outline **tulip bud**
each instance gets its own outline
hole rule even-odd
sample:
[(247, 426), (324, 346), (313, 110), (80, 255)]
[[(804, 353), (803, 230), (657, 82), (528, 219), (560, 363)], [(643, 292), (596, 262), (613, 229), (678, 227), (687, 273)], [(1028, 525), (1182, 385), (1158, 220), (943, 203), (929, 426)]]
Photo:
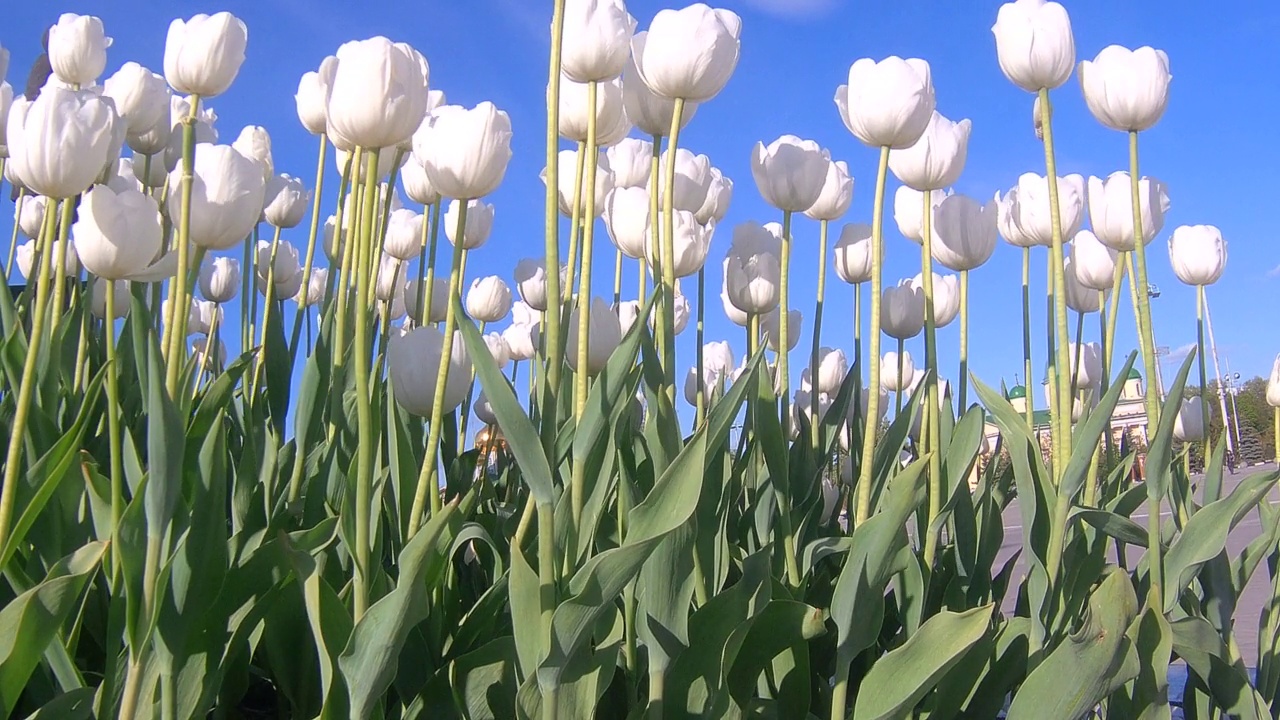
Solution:
[(776, 308), (779, 302), (781, 270), (777, 256), (769, 253), (762, 253), (754, 255), (743, 256), (731, 254), (725, 258), (725, 291), (730, 302), (737, 308), (745, 313), (758, 315), (770, 312)]
[(1000, 67), (1009, 80), (1028, 92), (1036, 93), (1041, 89), (1054, 89), (1065, 83), (1070, 76), (1075, 60), (1075, 50), (1071, 24), (1067, 11), (1059, 3), (1042, 0), (1018, 0), (1001, 6), (992, 31), (995, 37)]
[[(678, 148), (676, 152), (675, 175), (673, 203), (675, 209), (695, 213), (702, 209), (711, 187), (712, 179), (710, 159), (705, 155), (697, 155), (684, 148)], [(665, 203), (666, 190), (665, 181), (659, 183), (659, 203)], [(668, 151), (664, 151), (659, 162), (664, 174), (668, 161)]]
[[(672, 244), (674, 273), (677, 278), (690, 276), (697, 273), (705, 264), (714, 230), (714, 224), (701, 225), (692, 212), (676, 211), (674, 219), (674, 232)], [(660, 249), (646, 244), (645, 249), (647, 261), (656, 277), (662, 270), (661, 266)]]
[(1102, 49), (1093, 61), (1081, 61), (1079, 78), (1087, 106), (1097, 120), (1109, 128), (1124, 131), (1142, 131), (1153, 127), (1159, 120), (1167, 106), (1171, 76), (1166, 52), (1148, 47), (1131, 50), (1115, 44)]
[(829, 153), (814, 141), (801, 139), (792, 135), (784, 135), (766, 147), (763, 143), (757, 143), (752, 152), (752, 173), (761, 196), (772, 206), (786, 212), (802, 212), (809, 209), (819, 198), (825, 185), (828, 168), (831, 164)]
[[(15, 252), (15, 263), (24, 279), (31, 281), (35, 279), (32, 274), (37, 257), (35, 240), (30, 240), (17, 248)], [(63, 265), (63, 274), (68, 277), (77, 277), (81, 269), (74, 245), (70, 245), (65, 254), (65, 261)], [(61, 240), (55, 239), (50, 252), (55, 262), (58, 255)]]
[(718, 168), (711, 167), (707, 196), (702, 206), (695, 214), (698, 222), (704, 224), (721, 222), (727, 214), (732, 198), (734, 185), (732, 180), (724, 176)]
[(58, 79), (72, 87), (81, 86), (87, 87), (94, 84), (105, 68), (107, 51), (112, 43), (112, 38), (106, 37), (102, 20), (98, 17), (77, 15), (73, 13), (63, 13), (55, 24), (49, 28), (47, 49), (49, 65)]
[(223, 312), (221, 306), (212, 302), (193, 299), (190, 307), (187, 328), (188, 335), (210, 335), (215, 324), (222, 326)]
[[(587, 341), (587, 374), (596, 375), (604, 368), (613, 352), (621, 342), (622, 334), (618, 318), (610, 309), (602, 298), (592, 298)], [(577, 371), (579, 334), (578, 308), (575, 308), (570, 317), (566, 346), (566, 359), (571, 370)]]
[(632, 51), (640, 75), (646, 85), (658, 96), (704, 102), (716, 96), (727, 83), (739, 61), (741, 20), (737, 14), (725, 9), (712, 9), (701, 2), (679, 10), (663, 9), (656, 14), (647, 33), (636, 34), (632, 40)]
[(94, 278), (90, 306), (90, 312), (94, 317), (105, 320), (107, 316), (106, 296), (107, 282), (115, 282), (114, 295), (111, 315), (111, 319), (120, 319), (127, 315), (131, 306), (130, 282), (126, 280), (120, 280), (110, 281), (102, 277)]
[[(1116, 251), (1133, 251), (1135, 247), (1131, 182), (1128, 172), (1118, 171), (1108, 176), (1105, 180), (1090, 176), (1088, 184), (1088, 206), (1091, 226), (1098, 239)], [(1139, 182), (1139, 202), (1142, 219), (1142, 235), (1144, 244), (1149, 244), (1163, 228), (1164, 217), (1170, 206), (1166, 185), (1156, 178), (1142, 177)]]
[(510, 350), (508, 345), (501, 333), (495, 332), (484, 334), (482, 338), (486, 345), (491, 356), (500, 371), (504, 369), (510, 360)]
[[(798, 438), (803, 418), (804, 424), (811, 425), (815, 422), (812, 412), (813, 408), (813, 396), (811, 390), (797, 389), (794, 394), (791, 409), (791, 415), (790, 434), (793, 441)], [(818, 415), (816, 422), (820, 423), (824, 421), (832, 403), (832, 398), (825, 393), (818, 393), (817, 399)]]
[(487, 276), (473, 281), (466, 295), (465, 304), (468, 315), (477, 322), (490, 323), (501, 321), (510, 312), (512, 305), (512, 297), (510, 289), (499, 276)]
[(134, 62), (127, 62), (103, 84), (103, 95), (112, 99), (118, 114), (125, 124), (129, 135), (137, 135), (148, 132), (159, 124), (170, 122), (170, 91), (164, 77)]
[(37, 239), (41, 236), (45, 210), (49, 199), (41, 195), (26, 195), (19, 202), (19, 210), (17, 221), (20, 231), (28, 238)]
[(135, 179), (142, 188), (149, 189), (164, 188), (168, 178), (168, 172), (161, 159), (154, 159), (149, 163), (143, 158), (139, 158), (135, 155), (131, 167)]
[(750, 319), (750, 314), (738, 308), (729, 297), (728, 290), (728, 278), (726, 273), (722, 283), (722, 287), (720, 297), (725, 314), (732, 323), (741, 327), (748, 327)]
[(499, 423), (497, 417), (493, 410), (489, 401), (482, 389), (472, 407), (474, 413), (477, 418), (487, 426), (495, 426)]
[[(470, 250), (478, 248), (485, 244), (491, 234), (495, 210), (494, 205), (485, 203), (477, 199), (466, 201), (468, 207), (463, 243), (464, 249)], [(445, 235), (451, 244), (457, 244), (460, 218), (460, 203), (465, 201), (453, 200), (449, 205), (443, 217)]]
[(532, 259), (526, 258), (519, 261), (515, 267), (514, 276), (516, 287), (521, 299), (535, 310), (546, 311), (548, 307), (547, 284), (545, 262), (540, 259)]
[[(409, 413), (422, 417), (431, 417), (435, 392), (444, 346), (444, 335), (433, 326), (424, 326), (390, 338), (387, 356), (388, 370), (397, 402)], [(445, 412), (451, 412), (461, 404), (469, 391), (472, 369), (472, 363), (460, 333), (455, 333), (449, 359), (443, 402)]]
[(267, 130), (260, 126), (245, 126), (236, 140), (232, 143), (232, 147), (247, 157), (255, 161), (261, 166), (265, 183), (270, 183), (274, 176), (274, 166), (270, 136)]
[(405, 298), (406, 312), (419, 325), (423, 325), (445, 321), (450, 300), (449, 295), (449, 280), (445, 278), (434, 278), (430, 291), (430, 316), (424, 319), (425, 299), (422, 295), (422, 288), (417, 279), (413, 278), (406, 283), (402, 294)]
[(817, 387), (820, 392), (834, 397), (839, 391), (848, 372), (848, 363), (843, 350), (824, 347), (819, 350), (817, 377)]
[(916, 370), (910, 353), (905, 351), (901, 354), (901, 373), (899, 373), (899, 356), (897, 352), (891, 351), (884, 355), (881, 361), (881, 372), (880, 379), (882, 391), (891, 392), (897, 392), (910, 391)]
[(897, 151), (912, 146), (923, 134), (929, 123), (936, 104), (929, 63), (915, 58), (905, 60), (892, 56), (878, 63), (866, 58), (858, 60), (850, 67), (847, 85), (840, 86), (836, 92), (835, 103), (848, 130), (862, 142), (872, 147), (889, 147)]
[(409, 139), (422, 122), (427, 110), (429, 71), (428, 63), (419, 52), (406, 43), (393, 43), (385, 37), (378, 36), (367, 40), (344, 43), (336, 53), (337, 61), (327, 99), (327, 131), (350, 145), (368, 149), (391, 148)]
[(322, 61), (318, 71), (310, 71), (301, 76), (295, 98), (299, 119), (308, 132), (318, 135), (327, 134), (327, 98), (334, 79), (338, 61), (335, 56), (328, 56)]
[(133, 161), (129, 158), (120, 158), (107, 168), (103, 175), (98, 178), (96, 185), (105, 185), (118, 194), (127, 190), (142, 191), (142, 186), (133, 170)]
[(1098, 291), (1085, 285), (1080, 281), (1075, 263), (1069, 254), (1064, 260), (1065, 300), (1069, 309), (1078, 313), (1092, 313), (1101, 311), (1102, 304)]
[(850, 284), (858, 284), (870, 280), (873, 268), (872, 259), (872, 229), (870, 225), (850, 223), (843, 226), (834, 250), (834, 264), (837, 276), (843, 281)]
[(610, 238), (617, 248), (626, 256), (633, 259), (645, 258), (645, 249), (649, 241), (650, 226), (649, 222), (650, 198), (648, 190), (643, 187), (616, 187), (606, 196), (603, 206), (603, 218)]
[(890, 153), (889, 166), (897, 178), (911, 188), (921, 191), (942, 189), (955, 184), (963, 170), (967, 154), (967, 146), (971, 129), (971, 121), (967, 119), (955, 123), (934, 110), (921, 138), (910, 147)]
[(205, 299), (217, 303), (227, 303), (236, 296), (241, 282), (241, 271), (239, 262), (235, 258), (223, 257), (207, 257), (200, 270), (199, 277), (199, 287)]
[(622, 0), (569, 0), (565, 5), (563, 13), (562, 66), (564, 74), (572, 81), (580, 83), (606, 81), (618, 77), (623, 71), (631, 51), (631, 40), (637, 21), (628, 13)]
[[(1005, 198), (1000, 212), (1008, 218), (1001, 222), (1002, 227), (1006, 221), (1016, 229), (1015, 235), (1027, 240), (1032, 244), (1052, 246), (1053, 224), (1050, 207), (1048, 178), (1031, 173), (1025, 173), (1019, 177), (1016, 193), (1012, 191)], [(1061, 235), (1064, 239), (1074, 237), (1082, 225), (1086, 198), (1084, 178), (1079, 175), (1074, 174), (1057, 178)], [(1007, 241), (1014, 242), (1013, 238), (1006, 236)]]
[(422, 236), (424, 224), (424, 217), (412, 210), (401, 208), (390, 213), (387, 223), (383, 251), (390, 256), (403, 261), (408, 261), (420, 254), (422, 246)]
[[(190, 217), (190, 238), (192, 243), (210, 250), (226, 250), (239, 244), (252, 230), (262, 213), (265, 185), (260, 165), (229, 146), (218, 145), (200, 149), (195, 156)], [(169, 218), (181, 217), (182, 173), (180, 169), (171, 173), (169, 179), (168, 208)]]
[(329, 268), (313, 268), (311, 275), (306, 286), (301, 286), (294, 300), (303, 307), (321, 304), (327, 295)]
[[(735, 361), (732, 349), (728, 342), (721, 341), (708, 343), (703, 346), (703, 376), (702, 380), (704, 396), (708, 404), (728, 386), (730, 376), (735, 368)], [(696, 398), (698, 387), (697, 369), (692, 367), (686, 381), (684, 390), (686, 400), (692, 405), (696, 405)]]
[[(675, 291), (673, 303), (673, 335), (679, 335), (687, 328), (689, 320), (692, 314), (691, 305), (688, 299), (680, 290), (678, 282), (675, 287)], [(656, 327), (656, 315), (652, 315), (650, 319), (651, 327)]]
[(431, 183), (421, 159), (415, 154), (411, 154), (400, 171), (400, 177), (405, 194), (413, 201), (428, 206), (440, 202), (442, 196)]
[(265, 296), (269, 278), (275, 286), (275, 298), (281, 299), (294, 297), (300, 289), (302, 269), (299, 260), (298, 249), (290, 242), (282, 240), (276, 245), (274, 261), (272, 259), (272, 243), (265, 241), (258, 241), (256, 260), (256, 285), (259, 292)]
[(964, 195), (954, 194), (943, 198), (934, 208), (931, 251), (933, 258), (946, 267), (955, 271), (973, 270), (985, 263), (993, 253), (998, 239), (997, 230), (998, 207), (994, 201), (989, 201), (984, 205)]
[(641, 308), (641, 304), (637, 301), (622, 301), (614, 306), (614, 312), (618, 315), (621, 331), (624, 336), (628, 334), (639, 318), (639, 312)]
[(1280, 408), (1280, 355), (1277, 355), (1271, 371), (1266, 390), (1266, 400), (1269, 405), (1274, 408)]
[[(611, 80), (597, 83), (596, 104), (595, 108), (597, 143), (601, 148), (616, 144), (630, 132), (631, 124), (624, 111), (622, 81), (619, 77)], [(560, 85), (559, 108), (559, 134), (568, 141), (587, 142), (590, 113), (587, 108), (590, 102), (588, 85), (564, 78)]]
[(1176, 440), (1186, 443), (1201, 442), (1206, 438), (1206, 406), (1201, 397), (1184, 398), (1179, 408), (1175, 419), (1173, 433)]
[(925, 301), (923, 292), (910, 280), (903, 280), (898, 285), (886, 287), (883, 291), (880, 306), (881, 310), (881, 326), (884, 333), (899, 340), (910, 339), (920, 333), (924, 323)]
[[(896, 190), (894, 198), (894, 218), (901, 234), (906, 238), (919, 244), (923, 243), (924, 193), (904, 185)], [(930, 195), (930, 204), (936, 215), (936, 208), (949, 195), (941, 190), (931, 190)], [(937, 241), (937, 228), (931, 228), (931, 244)]]
[(1084, 287), (1097, 291), (1109, 291), (1113, 285), (1118, 253), (1100, 241), (1094, 233), (1088, 230), (1080, 230), (1071, 242), (1070, 255), (1076, 278)]
[(537, 348), (533, 333), (537, 332), (537, 325), (520, 323), (514, 323), (502, 331), (502, 335), (508, 346), (510, 352), (510, 356), (513, 361), (531, 360), (536, 356)]
[(1170, 261), (1175, 274), (1185, 284), (1196, 286), (1212, 285), (1221, 277), (1227, 260), (1227, 244), (1218, 228), (1210, 225), (1195, 225), (1193, 226), (1181, 226), (1175, 229), (1169, 241), (1169, 249)]
[(118, 157), (123, 134), (116, 135), (122, 126), (111, 101), (92, 92), (46, 87), (33, 102), (14, 106), (7, 123), (7, 140), (12, 162), (26, 187), (35, 193), (57, 199), (71, 198), (88, 189), (107, 165)]
[(646, 189), (650, 179), (653, 145), (651, 141), (634, 138), (626, 138), (606, 150), (608, 165), (613, 173), (613, 183), (615, 188), (642, 188)]
[(171, 87), (180, 93), (210, 98), (224, 93), (235, 79), (244, 60), (247, 41), (247, 26), (240, 20), (226, 11), (211, 15), (198, 14), (186, 21), (175, 19), (169, 27), (164, 54), (164, 74)]
[(457, 106), (444, 106), (435, 110), (414, 136), (414, 151), (422, 160), (432, 184), (446, 197), (465, 199), (480, 198), (494, 191), (502, 181), (511, 157), (511, 125), (507, 113), (498, 110), (492, 103), (485, 102), (470, 110)]
[(849, 173), (846, 161), (829, 161), (824, 184), (817, 201), (804, 214), (811, 219), (831, 221), (837, 220), (847, 212), (852, 203), (854, 187), (854, 180)]
[[(949, 324), (958, 316), (960, 302), (958, 279), (955, 275), (944, 276), (932, 273), (934, 322), (936, 328), (942, 328)], [(917, 274), (911, 282), (912, 286), (920, 291), (923, 298), (923, 274)]]
[[(760, 324), (762, 334), (769, 348), (775, 352), (779, 352), (780, 324), (780, 308), (776, 308), (762, 317)], [(799, 341), (803, 319), (801, 311), (792, 309), (788, 315), (788, 352), (796, 347)]]
[(311, 196), (301, 180), (286, 174), (271, 176), (265, 186), (265, 206), (263, 212), (266, 221), (274, 227), (286, 229), (296, 227), (305, 216)]
[(397, 296), (403, 296), (405, 290), (407, 269), (404, 262), (383, 253), (379, 259), (374, 290), (376, 298), (384, 302), (390, 302)]
[[(629, 55), (623, 80), (624, 102), (625, 113), (629, 120), (647, 136), (667, 137), (670, 133), (674, 114), (674, 100), (656, 95), (643, 81), (636, 66), (635, 58)], [(686, 127), (696, 113), (698, 103), (685, 101), (680, 121), (680, 129)], [(636, 33), (635, 38), (639, 38), (647, 32)]]
[[(579, 156), (577, 150), (565, 150), (558, 153), (557, 168), (558, 201), (560, 212), (568, 218), (574, 214), (574, 194), (577, 177)], [(597, 169), (595, 181), (594, 210), (597, 217), (604, 213), (606, 197), (613, 188), (612, 174), (606, 154), (599, 154), (597, 158)], [(586, 172), (584, 168), (583, 177), (582, 197), (578, 198), (578, 215), (585, 215), (586, 203)], [(545, 170), (539, 175), (545, 186), (547, 174)], [(583, 160), (584, 166), (586, 161), (584, 156)]]
[(0, 74), (0, 158), (8, 158), (10, 152), (8, 147), (7, 132), (8, 119), (14, 100), (13, 88), (10, 84), (2, 80), (3, 76)]
[(0, 46), (0, 82), (7, 75), (7, 71), (10, 59), (10, 52), (2, 46)]
[(1088, 390), (1100, 387), (1103, 375), (1102, 366), (1102, 353), (1100, 344), (1096, 342), (1082, 344), (1073, 342), (1068, 346), (1069, 366), (1068, 382), (1074, 379), (1074, 385), (1077, 390)]
[(78, 258), (86, 269), (94, 275), (113, 280), (126, 279), (148, 267), (160, 251), (163, 233), (161, 217), (155, 200), (136, 190), (127, 190), (118, 194), (108, 186), (99, 185), (85, 193), (79, 207), (78, 219), (71, 228)]

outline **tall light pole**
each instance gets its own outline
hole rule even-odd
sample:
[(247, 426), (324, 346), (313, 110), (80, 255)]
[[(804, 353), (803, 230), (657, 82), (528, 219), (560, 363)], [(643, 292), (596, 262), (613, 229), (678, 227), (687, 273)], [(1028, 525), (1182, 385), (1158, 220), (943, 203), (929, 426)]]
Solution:
[(1237, 447), (1242, 446), (1242, 437), (1239, 425), (1239, 416), (1236, 399), (1241, 388), (1239, 382), (1241, 378), (1240, 373), (1233, 373), (1230, 371), (1229, 358), (1224, 358), (1223, 361), (1227, 371), (1227, 380), (1228, 390), (1231, 400), (1231, 409), (1232, 421), (1235, 433)]
[[(1156, 370), (1156, 390), (1158, 399), (1162, 404), (1164, 400), (1164, 390), (1161, 365), (1158, 358), (1161, 354), (1159, 349), (1156, 350), (1157, 360), (1155, 364)], [(1148, 282), (1147, 293), (1149, 298), (1156, 299), (1160, 297), (1161, 292), (1157, 285)], [(1154, 327), (1154, 322), (1151, 330), (1153, 345), (1159, 346), (1155, 344)], [(1148, 378), (1148, 384), (1154, 379)]]
[[(1213, 357), (1215, 374), (1218, 385), (1218, 397), (1223, 419), (1224, 430), (1227, 446), (1227, 451), (1231, 458), (1236, 458), (1236, 444), (1233, 440), (1232, 433), (1230, 429), (1229, 418), (1227, 411), (1226, 394), (1219, 365), (1218, 354), (1214, 337), (1208, 301), (1206, 292), (1205, 307), (1205, 318), (1211, 352)], [(1235, 434), (1238, 438), (1238, 429)], [(1202, 393), (1206, 391), (1203, 387)]]

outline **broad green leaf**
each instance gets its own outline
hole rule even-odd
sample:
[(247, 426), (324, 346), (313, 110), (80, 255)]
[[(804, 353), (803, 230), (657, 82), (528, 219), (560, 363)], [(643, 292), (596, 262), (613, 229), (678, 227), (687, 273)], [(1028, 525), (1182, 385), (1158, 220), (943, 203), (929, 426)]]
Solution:
[(1151, 442), (1144, 466), (1150, 506), (1156, 506), (1169, 492), (1170, 475), (1169, 468), (1174, 439), (1173, 432), (1175, 421), (1182, 403), (1187, 376), (1197, 354), (1193, 351), (1187, 355), (1172, 385), (1168, 388), (1155, 433), (1151, 435)]
[(959, 613), (943, 611), (931, 617), (902, 645), (877, 660), (863, 679), (855, 704), (853, 716), (855, 720), (880, 720), (903, 717), (954, 667), (964, 659), (969, 650), (986, 635), (991, 625), (993, 605), (986, 605)]
[(455, 659), (449, 669), (450, 685), (456, 704), (463, 709), (463, 716), (471, 720), (500, 720), (509, 716), (515, 705), (518, 686), (515, 670), (515, 656), (514, 639), (509, 636), (494, 639), (479, 649)]
[[(747, 710), (756, 696), (757, 680), (771, 665), (775, 657), (791, 648), (805, 648), (805, 642), (825, 633), (823, 611), (803, 603), (790, 600), (773, 600), (765, 605), (757, 615), (736, 630), (727, 642), (725, 652), (724, 683), (738, 707)], [(807, 696), (809, 689), (809, 678), (799, 679), (800, 690)], [(779, 681), (785, 694), (787, 681)], [(793, 684), (798, 678), (790, 678)]]
[(148, 431), (147, 439), (148, 461), (148, 484), (144, 503), (148, 532), (160, 536), (166, 532), (183, 491), (184, 423), (165, 386), (165, 374), (158, 344), (154, 337), (148, 345), (147, 361), (149, 368), (149, 378), (147, 399)]
[(1103, 510), (1083, 507), (1076, 507), (1071, 511), (1070, 520), (1078, 519), (1097, 529), (1107, 536), (1117, 539), (1129, 544), (1146, 547), (1148, 542), (1147, 530), (1125, 516)]
[(80, 720), (91, 717), (94, 710), (93, 705), (94, 701), (95, 689), (86, 687), (73, 690), (59, 695), (45, 704), (39, 709), (27, 716), (25, 720)]
[(1228, 715), (1246, 720), (1261, 720), (1272, 716), (1265, 701), (1250, 683), (1249, 674), (1241, 662), (1232, 662), (1230, 652), (1215, 629), (1203, 618), (1187, 617), (1169, 623), (1173, 651), (1187, 663), (1188, 668), (1205, 682), (1213, 699)]

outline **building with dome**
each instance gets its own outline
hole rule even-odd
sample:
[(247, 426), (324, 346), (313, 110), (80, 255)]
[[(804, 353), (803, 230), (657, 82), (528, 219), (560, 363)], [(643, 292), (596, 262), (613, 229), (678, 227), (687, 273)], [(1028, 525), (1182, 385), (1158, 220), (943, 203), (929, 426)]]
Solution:
[[(1113, 412), (1110, 426), (1114, 442), (1118, 444), (1127, 437), (1130, 443), (1145, 447), (1147, 442), (1147, 420), (1144, 406), (1146, 387), (1141, 374), (1136, 368), (1132, 368), (1127, 377), (1119, 399)], [(1043, 451), (1047, 452), (1050, 445), (1051, 434), (1050, 413), (1042, 394), (1040, 401), (1036, 403), (1033, 414), (1034, 430)], [(1007, 391), (1006, 397), (1017, 412), (1025, 416), (1028, 401), (1026, 386), (1016, 385)], [(1000, 430), (993, 417), (988, 413), (984, 430), (988, 447), (994, 448), (1000, 436)], [(1041, 385), (1047, 388), (1047, 381)]]

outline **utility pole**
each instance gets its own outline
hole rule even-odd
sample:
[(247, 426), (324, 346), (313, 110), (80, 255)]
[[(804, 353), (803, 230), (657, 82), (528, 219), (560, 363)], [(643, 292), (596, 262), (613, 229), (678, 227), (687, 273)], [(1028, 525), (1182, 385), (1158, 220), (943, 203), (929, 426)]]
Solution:
[[(1205, 305), (1205, 317), (1209, 338), (1210, 349), (1213, 357), (1215, 374), (1218, 385), (1218, 397), (1223, 419), (1224, 430), (1227, 446), (1227, 451), (1231, 458), (1236, 458), (1236, 444), (1233, 439), (1227, 411), (1226, 394), (1219, 365), (1218, 354), (1214, 337), (1207, 295), (1206, 292)], [(1202, 387), (1201, 393), (1208, 391)]]
[(1237, 405), (1236, 398), (1240, 389), (1240, 374), (1231, 372), (1229, 364), (1229, 358), (1224, 357), (1223, 362), (1227, 372), (1228, 391), (1230, 395), (1232, 420), (1235, 433), (1237, 447), (1242, 446), (1242, 437), (1239, 425), (1239, 415)]

